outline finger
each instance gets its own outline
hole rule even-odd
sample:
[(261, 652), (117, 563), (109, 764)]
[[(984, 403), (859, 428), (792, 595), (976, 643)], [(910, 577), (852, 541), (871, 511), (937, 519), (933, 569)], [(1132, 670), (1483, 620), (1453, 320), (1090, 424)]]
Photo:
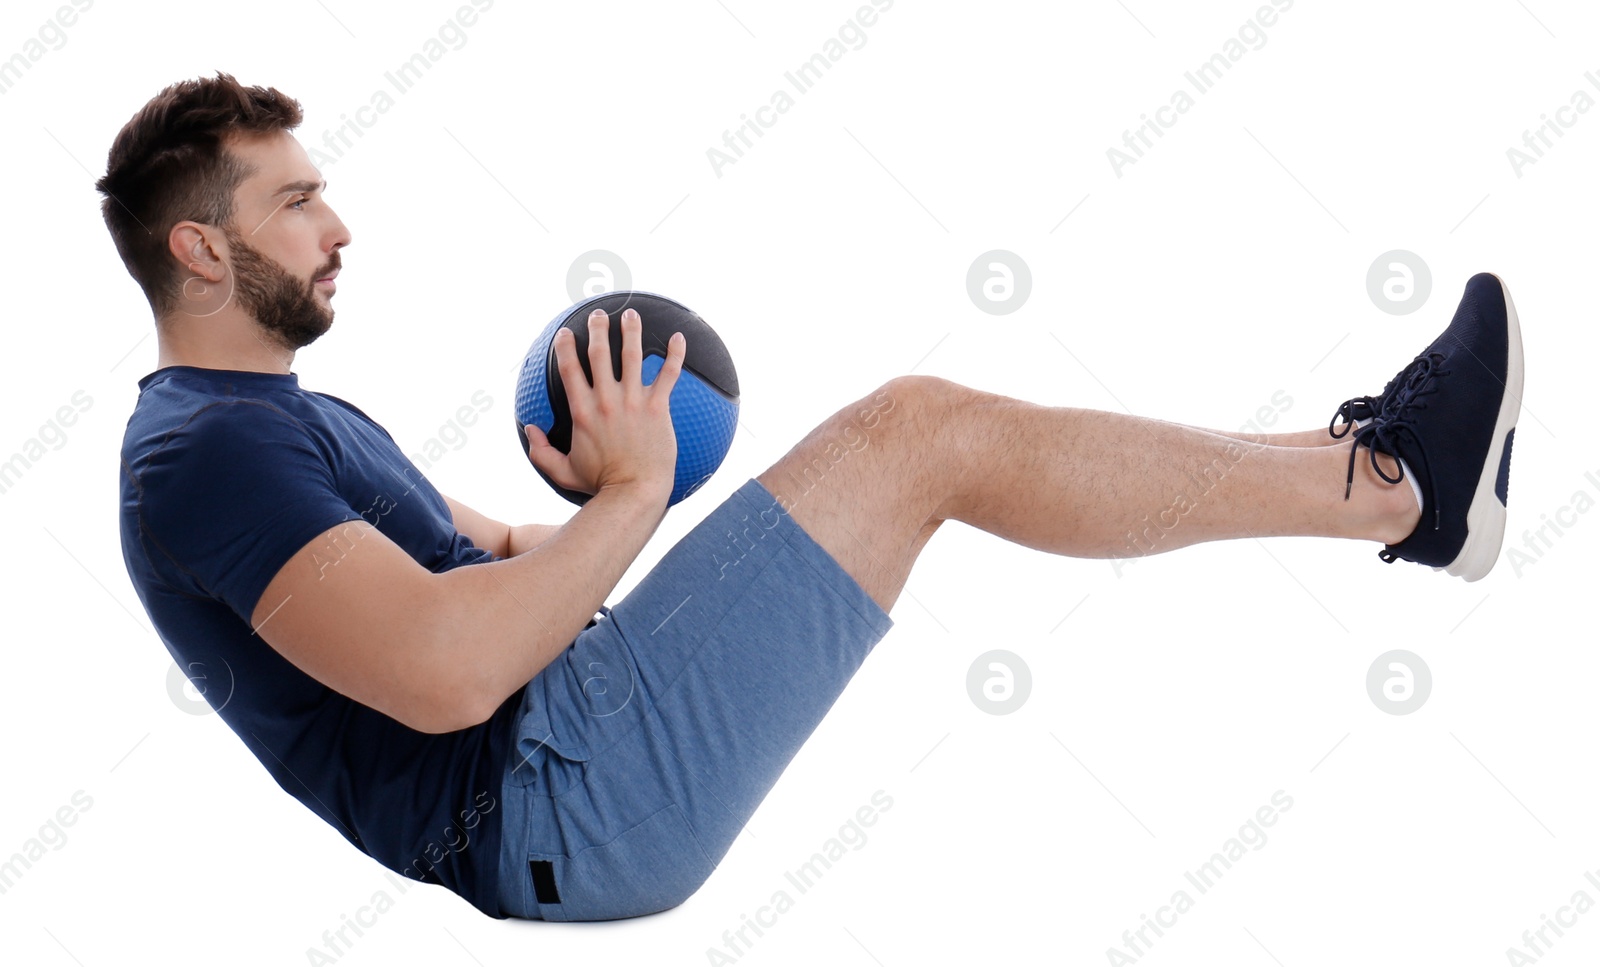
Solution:
[(686, 353), (686, 337), (680, 332), (674, 332), (668, 341), (666, 360), (652, 385), (652, 390), (669, 397), (682, 370)]
[(622, 357), (622, 386), (625, 392), (641, 384), (642, 348), (642, 323), (638, 312), (630, 307), (622, 313), (621, 328), (623, 340)]
[(528, 456), (531, 463), (559, 486), (568, 489), (578, 489), (579, 485), (571, 466), (570, 457), (549, 443), (548, 438), (537, 425), (530, 424), (524, 428), (528, 444)]
[(588, 353), (592, 377), (591, 381), (597, 392), (606, 392), (605, 387), (617, 384), (612, 368), (609, 341), (610, 318), (604, 310), (596, 309), (590, 315), (588, 319), (589, 342)]
[(574, 413), (588, 410), (592, 393), (586, 380), (576, 352), (574, 334), (564, 326), (553, 336), (558, 369), (564, 385), (570, 408)]

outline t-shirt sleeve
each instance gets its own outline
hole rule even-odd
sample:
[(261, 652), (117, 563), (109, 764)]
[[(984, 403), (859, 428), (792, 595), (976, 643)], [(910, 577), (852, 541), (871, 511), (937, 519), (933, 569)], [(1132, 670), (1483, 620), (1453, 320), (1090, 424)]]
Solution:
[(287, 413), (262, 401), (241, 400), (208, 404), (164, 440), (138, 474), (140, 481), (140, 522), (152, 555), (162, 555), (193, 591), (224, 602), (248, 624), (267, 585), (287, 561), (317, 535), (361, 516), (339, 493), (331, 464), (308, 427)]

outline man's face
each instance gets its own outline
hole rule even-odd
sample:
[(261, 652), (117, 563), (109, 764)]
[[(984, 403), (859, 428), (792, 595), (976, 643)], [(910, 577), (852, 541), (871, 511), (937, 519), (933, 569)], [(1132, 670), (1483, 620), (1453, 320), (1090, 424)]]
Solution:
[(224, 226), (234, 278), (234, 295), (267, 335), (291, 351), (310, 344), (331, 327), (334, 313), (331, 303), (335, 288), (332, 278), (342, 266), (339, 250), (351, 240), (346, 228), (323, 198), (324, 184), (299, 143), (286, 132), (235, 140), (228, 148), (258, 170), (236, 189), (235, 226)]
[[(292, 351), (311, 344), (332, 326), (334, 312), (328, 301), (330, 284), (306, 281), (246, 242), (243, 236), (225, 227), (235, 279), (235, 296), (266, 333)], [(314, 278), (323, 278), (338, 267), (336, 255), (334, 263), (318, 270)]]

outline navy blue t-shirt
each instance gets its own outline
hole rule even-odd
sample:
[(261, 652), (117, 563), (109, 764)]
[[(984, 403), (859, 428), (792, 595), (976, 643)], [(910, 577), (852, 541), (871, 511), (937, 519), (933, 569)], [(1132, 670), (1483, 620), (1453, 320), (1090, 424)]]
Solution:
[(501, 784), (511, 722), (521, 697), (514, 693), (483, 724), (443, 734), (421, 733), (334, 690), (301, 671), (252, 631), (250, 621), (264, 589), (289, 558), (320, 534), (345, 522), (365, 519), (433, 573), (497, 558), (457, 532), (445, 501), (380, 426), (355, 407), (334, 397), (301, 389), (297, 375), (170, 366), (144, 377), (122, 447), (121, 538), (127, 573), (174, 660), (282, 788), (385, 867), (415, 880), (445, 885), (491, 917), (503, 918), (497, 903)]

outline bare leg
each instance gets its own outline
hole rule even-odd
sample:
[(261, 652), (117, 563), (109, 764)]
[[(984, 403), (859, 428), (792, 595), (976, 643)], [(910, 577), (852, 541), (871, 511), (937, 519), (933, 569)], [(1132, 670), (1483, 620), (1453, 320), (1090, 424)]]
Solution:
[(1094, 558), (1140, 556), (1207, 541), (1254, 536), (1325, 536), (1397, 543), (1413, 530), (1420, 516), (1411, 489), (1381, 482), (1361, 452), (1349, 500), (1344, 496), (1349, 444), (1301, 447), (1254, 444), (1179, 424), (1069, 407), (1048, 407), (969, 388), (937, 377), (900, 377), (827, 419), (757, 479), (886, 611), (892, 607), (918, 554), (945, 519), (958, 520), (1019, 544), (1056, 554)]
[(1264, 445), (1291, 447), (1320, 447), (1341, 444), (1347, 448), (1350, 442), (1348, 436), (1342, 440), (1332, 437), (1326, 427), (1310, 430), (1285, 432), (1269, 434), (1255, 434), (1239, 431), (1226, 431), (1196, 427), (1189, 427), (1218, 436)]

